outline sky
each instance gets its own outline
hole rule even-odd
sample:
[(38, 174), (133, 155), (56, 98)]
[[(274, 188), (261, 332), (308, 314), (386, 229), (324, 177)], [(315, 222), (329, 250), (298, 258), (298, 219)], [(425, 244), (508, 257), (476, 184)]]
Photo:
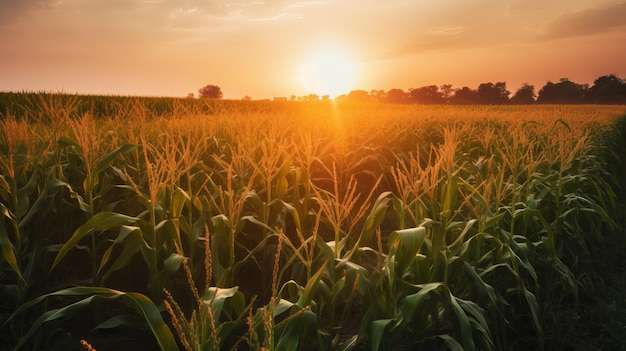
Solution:
[(370, 90), (409, 89), (429, 85), (451, 84), (456, 88), (467, 86), (475, 89), (480, 83), (504, 81), (512, 93), (524, 83), (533, 84), (537, 91), (549, 81), (557, 82), (563, 77), (582, 84), (593, 84), (593, 79), (612, 73), (626, 79), (626, 1), (596, 0), (269, 0), (0, 0), (0, 91), (43, 91), (88, 94), (108, 94), (154, 96), (185, 96), (208, 84), (221, 86), (225, 98), (238, 99), (248, 96), (257, 99), (314, 93), (335, 95), (357, 89)]

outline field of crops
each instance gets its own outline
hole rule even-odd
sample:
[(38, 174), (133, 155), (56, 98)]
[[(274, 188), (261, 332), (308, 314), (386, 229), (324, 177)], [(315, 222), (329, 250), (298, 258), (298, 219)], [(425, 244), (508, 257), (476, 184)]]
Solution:
[(620, 183), (624, 183), (625, 106), (436, 106), (361, 104), (193, 101), (171, 100), (158, 112), (141, 99), (121, 99), (97, 109), (82, 106), (80, 97), (39, 94), (19, 97), (25, 101), (0, 110), (0, 297), (0, 344), (27, 350), (115, 349), (210, 350), (487, 350), (572, 349), (586, 335), (572, 332), (591, 296), (601, 288), (625, 244)]

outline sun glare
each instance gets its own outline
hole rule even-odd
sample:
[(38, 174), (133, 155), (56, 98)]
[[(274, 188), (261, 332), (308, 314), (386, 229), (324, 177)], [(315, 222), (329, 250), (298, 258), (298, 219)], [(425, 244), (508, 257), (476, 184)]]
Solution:
[(330, 48), (318, 52), (309, 57), (301, 68), (300, 80), (307, 92), (317, 94), (321, 96), (328, 95), (333, 98), (339, 95), (347, 93), (355, 88), (357, 76), (357, 67), (353, 60), (344, 52), (338, 49)]

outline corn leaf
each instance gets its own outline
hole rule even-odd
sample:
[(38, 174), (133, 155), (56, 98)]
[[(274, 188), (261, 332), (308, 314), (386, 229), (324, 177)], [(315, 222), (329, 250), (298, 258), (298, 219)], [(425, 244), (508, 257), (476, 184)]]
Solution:
[(73, 287), (46, 294), (32, 300), (21, 305), (8, 319), (5, 324), (20, 314), (49, 297), (54, 296), (79, 296), (90, 295), (90, 296), (64, 307), (51, 310), (46, 312), (37, 319), (25, 335), (21, 337), (15, 349), (16, 351), (24, 345), (44, 323), (59, 319), (70, 318), (85, 309), (93, 300), (102, 298), (112, 300), (121, 298), (125, 305), (131, 308), (143, 318), (155, 337), (159, 346), (162, 351), (173, 351), (178, 350), (174, 337), (172, 333), (163, 320), (158, 308), (149, 298), (139, 293), (128, 293), (102, 287)]
[(72, 236), (63, 246), (57, 255), (50, 269), (53, 270), (56, 266), (67, 253), (72, 248), (76, 247), (82, 238), (96, 231), (103, 231), (134, 223), (139, 219), (114, 212), (100, 212), (91, 218), (74, 232)]

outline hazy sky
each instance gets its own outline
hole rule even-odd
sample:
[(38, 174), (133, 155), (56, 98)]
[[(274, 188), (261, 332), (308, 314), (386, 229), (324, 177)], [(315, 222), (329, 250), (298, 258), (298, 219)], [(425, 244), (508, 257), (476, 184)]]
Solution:
[(0, 0), (0, 91), (62, 91), (69, 93), (184, 96), (207, 84), (220, 85), (226, 98), (287, 96), (308, 94), (312, 87), (301, 82), (303, 67), (324, 50), (340, 51), (356, 72), (356, 81), (351, 88), (363, 90), (400, 88), (405, 90), (431, 84), (477, 87), (479, 83), (505, 81), (510, 91), (514, 91), (525, 82), (535, 85), (536, 91), (549, 80), (555, 82), (564, 77), (579, 83), (591, 83), (600, 75), (613, 74), (626, 79), (626, 1), (604, 0), (321, 0), (230, 1), (215, 0)]

